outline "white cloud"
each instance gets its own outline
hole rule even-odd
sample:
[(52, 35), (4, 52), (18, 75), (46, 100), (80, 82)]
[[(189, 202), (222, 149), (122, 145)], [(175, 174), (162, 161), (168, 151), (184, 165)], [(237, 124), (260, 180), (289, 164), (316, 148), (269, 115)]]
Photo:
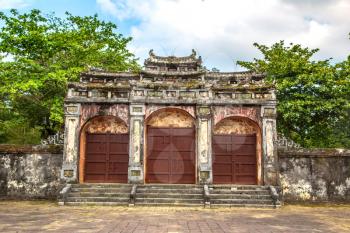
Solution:
[(102, 10), (107, 12), (119, 19), (121, 20), (130, 18), (135, 17), (135, 18), (139, 18), (141, 13), (148, 9), (149, 5), (147, 4), (151, 1), (144, 1), (138, 0), (134, 1), (132, 0), (128, 1), (124, 0), (96, 0), (97, 4), (101, 7)]
[(29, 1), (27, 0), (0, 0), (0, 10), (10, 9), (15, 8), (21, 8), (25, 7), (29, 5)]
[(259, 55), (258, 51), (251, 45), (255, 42), (269, 44), (282, 40), (289, 42), (300, 43), (305, 46), (321, 49), (316, 58), (323, 59), (331, 57), (339, 61), (343, 59), (350, 54), (350, 42), (348, 34), (350, 30), (350, 17), (348, 17), (350, 10), (350, 0), (307, 0), (303, 1), (281, 0), (242, 0), (236, 1), (226, 0), (96, 0), (103, 10), (122, 20), (137, 19), (140, 23), (132, 27), (130, 35), (134, 38), (131, 48), (141, 60), (147, 57), (147, 53), (152, 47), (158, 55), (188, 55), (193, 47), (202, 55), (205, 64), (209, 67), (216, 67), (222, 70), (234, 70), (240, 68), (235, 66), (234, 60), (249, 60)]

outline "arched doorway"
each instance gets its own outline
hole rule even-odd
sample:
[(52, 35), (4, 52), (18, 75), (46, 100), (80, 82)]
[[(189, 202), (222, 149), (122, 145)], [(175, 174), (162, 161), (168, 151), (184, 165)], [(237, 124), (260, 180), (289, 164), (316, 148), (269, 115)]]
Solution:
[(81, 183), (86, 182), (97, 183), (127, 183), (128, 181), (129, 136), (128, 132), (128, 128), (125, 122), (114, 116), (99, 116), (91, 119), (85, 124), (81, 131), (80, 140), (80, 165), (79, 180)]
[(259, 126), (253, 121), (247, 118), (237, 117), (230, 117), (222, 120), (215, 125), (212, 144), (213, 152), (213, 183), (218, 184), (259, 184), (260, 182), (261, 134)]
[(190, 114), (183, 110), (174, 108), (164, 108), (153, 113), (146, 119), (146, 162), (145, 166), (146, 170), (145, 182), (150, 183), (188, 184), (194, 184), (196, 179), (195, 164), (195, 126), (193, 117)]

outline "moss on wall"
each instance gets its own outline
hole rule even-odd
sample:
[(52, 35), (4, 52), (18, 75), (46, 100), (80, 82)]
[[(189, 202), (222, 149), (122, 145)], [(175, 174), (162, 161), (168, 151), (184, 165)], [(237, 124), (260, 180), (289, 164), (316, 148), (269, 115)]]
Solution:
[(328, 149), (285, 149), (279, 151), (280, 179), (281, 184), (285, 201), (290, 202), (324, 202), (331, 201), (350, 202), (350, 150)]
[[(0, 196), (4, 196), (7, 198), (16, 198), (31, 199), (36, 198), (55, 199), (62, 185), (60, 179), (60, 175), (62, 163), (62, 151), (60, 146), (25, 146), (1, 145), (0, 160)], [(58, 153), (51, 153), (50, 151)]]

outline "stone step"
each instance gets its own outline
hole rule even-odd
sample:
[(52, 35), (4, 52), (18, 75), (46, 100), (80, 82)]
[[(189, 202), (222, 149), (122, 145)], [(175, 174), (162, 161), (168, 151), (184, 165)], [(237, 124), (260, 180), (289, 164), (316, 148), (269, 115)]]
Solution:
[(203, 186), (195, 185), (166, 185), (162, 184), (158, 185), (152, 185), (140, 185), (137, 187), (135, 205), (142, 206), (203, 206)]
[(103, 206), (128, 206), (128, 203), (124, 202), (87, 202), (83, 201), (85, 202), (65, 202), (65, 205), (72, 206)]
[(209, 189), (211, 189), (216, 190), (214, 189), (229, 190), (233, 189), (238, 190), (269, 190), (269, 186), (253, 185), (209, 185)]
[(270, 195), (270, 192), (267, 190), (209, 190), (210, 194), (225, 194), (229, 195), (229, 194), (252, 195)]
[(145, 189), (143, 188), (150, 189), (178, 189), (176, 190), (183, 189), (203, 189), (203, 186), (199, 185), (187, 184), (149, 184), (145, 185), (138, 185), (137, 187), (141, 189)]
[(129, 197), (103, 197), (97, 196), (99, 197), (68, 197), (67, 200), (69, 202), (122, 202), (128, 203), (129, 201)]
[(132, 186), (131, 184), (127, 184), (111, 183), (84, 183), (82, 184), (72, 184), (72, 188), (79, 187), (83, 188), (92, 187), (111, 188), (120, 187), (131, 188)]
[(125, 193), (116, 193), (96, 192), (72, 192), (68, 194), (68, 197), (129, 197), (130, 193), (129, 192)]
[(211, 192), (210, 197), (211, 200), (218, 199), (266, 199), (271, 200), (271, 195), (259, 195), (241, 194), (212, 194)]
[(132, 188), (104, 188), (92, 187), (90, 188), (86, 187), (82, 188), (78, 187), (80, 188), (73, 188), (72, 187), (71, 192), (99, 192), (99, 193), (103, 192), (107, 192), (112, 193), (112, 192), (117, 193), (130, 193), (131, 189)]
[(203, 188), (197, 188), (181, 189), (177, 189), (159, 188), (143, 188), (137, 187), (137, 193), (179, 193), (186, 194), (184, 193), (191, 194), (202, 194), (203, 192)]
[(199, 204), (204, 203), (202, 198), (198, 199), (190, 198), (138, 198), (136, 195), (136, 204), (141, 203), (166, 203), (170, 204), (177, 203), (184, 203), (195, 204), (195, 203)]
[(150, 206), (155, 207), (153, 206), (164, 207), (202, 207), (205, 205), (202, 203), (135, 203), (135, 206), (146, 206), (144, 207)]
[(211, 199), (211, 204), (269, 204), (273, 205), (274, 204), (272, 199)]
[(252, 208), (265, 208), (272, 209), (276, 208), (276, 206), (272, 204), (238, 204), (234, 203), (236, 204), (211, 204), (210, 207), (213, 208), (233, 208), (237, 207)]
[[(140, 206), (200, 206), (204, 206), (204, 193), (203, 186), (197, 185), (150, 184), (145, 185), (138, 185), (136, 191), (135, 205)], [(266, 186), (240, 185), (213, 185), (209, 188), (211, 204), (212, 207), (242, 207), (265, 208), (276, 208), (270, 194), (269, 188)], [(73, 184), (66, 202), (67, 205), (123, 205), (125, 206), (129, 204), (130, 196), (132, 185), (126, 184)]]
[(173, 192), (175, 193), (137, 193), (136, 196), (138, 198), (176, 198), (195, 199), (199, 199), (203, 198), (203, 194), (194, 194), (182, 193), (182, 194), (177, 193)]

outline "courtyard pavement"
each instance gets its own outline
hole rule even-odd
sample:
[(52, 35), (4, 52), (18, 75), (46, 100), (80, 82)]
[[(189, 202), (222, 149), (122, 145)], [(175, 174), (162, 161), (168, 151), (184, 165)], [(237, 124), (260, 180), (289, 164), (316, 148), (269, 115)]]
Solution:
[(0, 232), (109, 232), (130, 233), (191, 232), (211, 232), (215, 233), (228, 232), (250, 232), (255, 233), (264, 232), (350, 232), (350, 205), (328, 206), (314, 206), (310, 207), (289, 205), (278, 209), (257, 209), (235, 208), (212, 209), (194, 208), (129, 207), (100, 207), (92, 206), (80, 207), (58, 206), (55, 202), (32, 201), (0, 201)]

